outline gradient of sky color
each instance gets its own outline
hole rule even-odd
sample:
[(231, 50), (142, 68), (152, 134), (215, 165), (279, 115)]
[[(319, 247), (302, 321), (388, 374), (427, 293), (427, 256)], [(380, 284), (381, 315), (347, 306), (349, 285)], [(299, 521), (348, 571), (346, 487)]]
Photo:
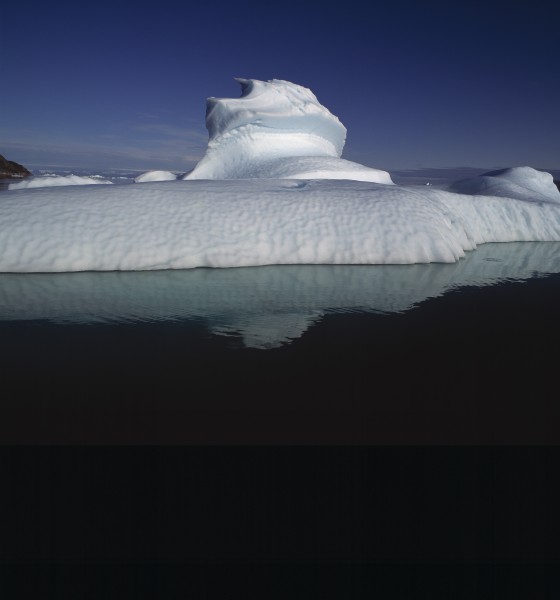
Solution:
[(113, 2), (80, 3), (55, 0), (51, 2), (3, 3), (0, 13), (0, 49), (5, 67), (0, 93), (0, 155), (32, 167), (57, 166), (101, 168), (190, 170), (205, 151), (207, 135), (204, 123), (206, 97), (238, 97), (241, 89), (232, 78), (285, 79), (308, 87), (349, 129), (343, 157), (386, 170), (466, 166), (488, 168), (526, 165), (546, 169), (560, 169), (560, 131), (557, 123), (560, 104), (560, 41), (554, 3), (537, 1), (525, 5), (485, 2), (376, 2), (288, 0), (274, 3), (239, 1), (190, 2), (171, 0), (147, 3)]

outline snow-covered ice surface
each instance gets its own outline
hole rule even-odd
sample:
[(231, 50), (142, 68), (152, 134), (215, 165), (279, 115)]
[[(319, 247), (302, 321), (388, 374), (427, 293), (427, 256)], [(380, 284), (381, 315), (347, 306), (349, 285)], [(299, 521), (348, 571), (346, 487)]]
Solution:
[[(560, 241), (560, 194), (551, 175), (525, 166), (495, 171), (444, 186), (395, 186), (387, 173), (340, 159), (347, 129), (317, 99), (309, 89), (284, 81), (239, 80), (244, 91), (240, 99), (209, 99), (206, 123), (210, 134), (207, 154), (183, 180), (159, 181), (174, 174), (150, 171), (136, 180), (158, 179), (145, 185), (57, 187), (61, 183), (109, 183), (105, 180), (72, 176), (38, 178), (16, 184), (0, 197), (0, 272), (43, 272), (188, 269), (198, 267), (234, 267), (289, 264), (373, 264), (454, 263), (482, 243), (520, 241)], [(27, 190), (40, 178), (50, 182), (50, 187)]]
[(267, 82), (255, 80), (237, 79), (242, 87), (242, 97), (237, 99), (223, 98), (209, 98), (207, 102), (206, 126), (209, 132), (209, 140), (206, 154), (191, 173), (186, 175), (184, 179), (241, 179), (245, 178), (346, 179), (392, 184), (390, 176), (386, 171), (371, 168), (340, 158), (346, 138), (346, 128), (327, 108), (321, 105), (314, 94), (307, 88), (285, 81), (275, 79)]
[[(523, 199), (498, 196), (495, 187), (492, 196), (459, 194), (425, 186), (411, 187), (342, 180), (282, 180), (183, 181), (157, 182), (144, 185), (21, 190), (5, 192), (0, 203), (0, 272), (49, 272), (99, 270), (142, 270), (253, 266), (273, 264), (391, 264), (455, 262), (480, 243), (518, 241), (560, 241), (560, 194), (551, 179), (543, 178), (538, 193), (527, 187)], [(510, 178), (503, 178), (507, 189)]]
[(486, 244), (460, 261), (449, 264), (362, 266), (297, 265), (234, 269), (201, 269), (178, 271), (40, 274), (0, 274), (0, 320), (48, 320), (55, 323), (93, 323), (144, 322), (190, 318), (204, 321), (213, 333), (239, 338), (246, 347), (270, 348), (285, 344), (298, 337), (325, 314), (354, 311), (391, 313), (406, 311), (424, 300), (464, 286), (483, 286), (560, 272), (560, 250), (556, 243), (512, 243), (508, 244)]
[(99, 176), (81, 176), (72, 174), (65, 176), (50, 175), (46, 176), (27, 178), (20, 182), (16, 183), (12, 183), (8, 185), (8, 190), (16, 190), (33, 188), (65, 186), (87, 185), (106, 184), (111, 184), (113, 183)]

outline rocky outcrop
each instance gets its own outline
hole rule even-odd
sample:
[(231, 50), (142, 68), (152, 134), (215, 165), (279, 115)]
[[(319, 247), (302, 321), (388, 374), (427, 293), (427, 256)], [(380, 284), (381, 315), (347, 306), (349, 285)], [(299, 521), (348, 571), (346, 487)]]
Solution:
[(0, 154), (0, 178), (20, 178), (32, 175), (26, 168), (19, 164), (15, 162), (7, 160)]

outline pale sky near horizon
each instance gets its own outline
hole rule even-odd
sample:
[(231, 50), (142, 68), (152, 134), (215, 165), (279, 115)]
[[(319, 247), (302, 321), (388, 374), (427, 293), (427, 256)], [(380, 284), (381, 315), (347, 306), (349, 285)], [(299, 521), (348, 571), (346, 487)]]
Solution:
[(0, 154), (25, 165), (103, 168), (189, 170), (204, 153), (207, 138), (204, 122), (206, 97), (239, 97), (240, 88), (233, 78), (284, 79), (309, 87), (349, 130), (343, 157), (385, 170), (464, 166), (488, 168), (526, 165), (546, 169), (560, 169), (560, 139), (557, 122), (560, 103), (560, 79), (557, 74), (560, 46), (554, 4), (537, 1), (530, 4), (421, 2), (370, 3), (291, 0), (278, 4), (217, 1), (196, 6), (176, 0), (161, 0), (158, 4), (100, 2), (93, 5), (63, 1), (4, 4), (0, 11), (0, 47), (6, 68), (0, 93)]

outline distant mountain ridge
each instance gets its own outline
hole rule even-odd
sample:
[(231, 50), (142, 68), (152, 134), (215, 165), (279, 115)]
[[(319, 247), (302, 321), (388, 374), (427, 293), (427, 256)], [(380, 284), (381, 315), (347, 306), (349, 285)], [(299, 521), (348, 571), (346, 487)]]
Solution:
[(30, 176), (31, 172), (21, 165), (13, 161), (7, 160), (4, 156), (0, 155), (0, 178), (11, 178), (16, 177), (18, 178)]

